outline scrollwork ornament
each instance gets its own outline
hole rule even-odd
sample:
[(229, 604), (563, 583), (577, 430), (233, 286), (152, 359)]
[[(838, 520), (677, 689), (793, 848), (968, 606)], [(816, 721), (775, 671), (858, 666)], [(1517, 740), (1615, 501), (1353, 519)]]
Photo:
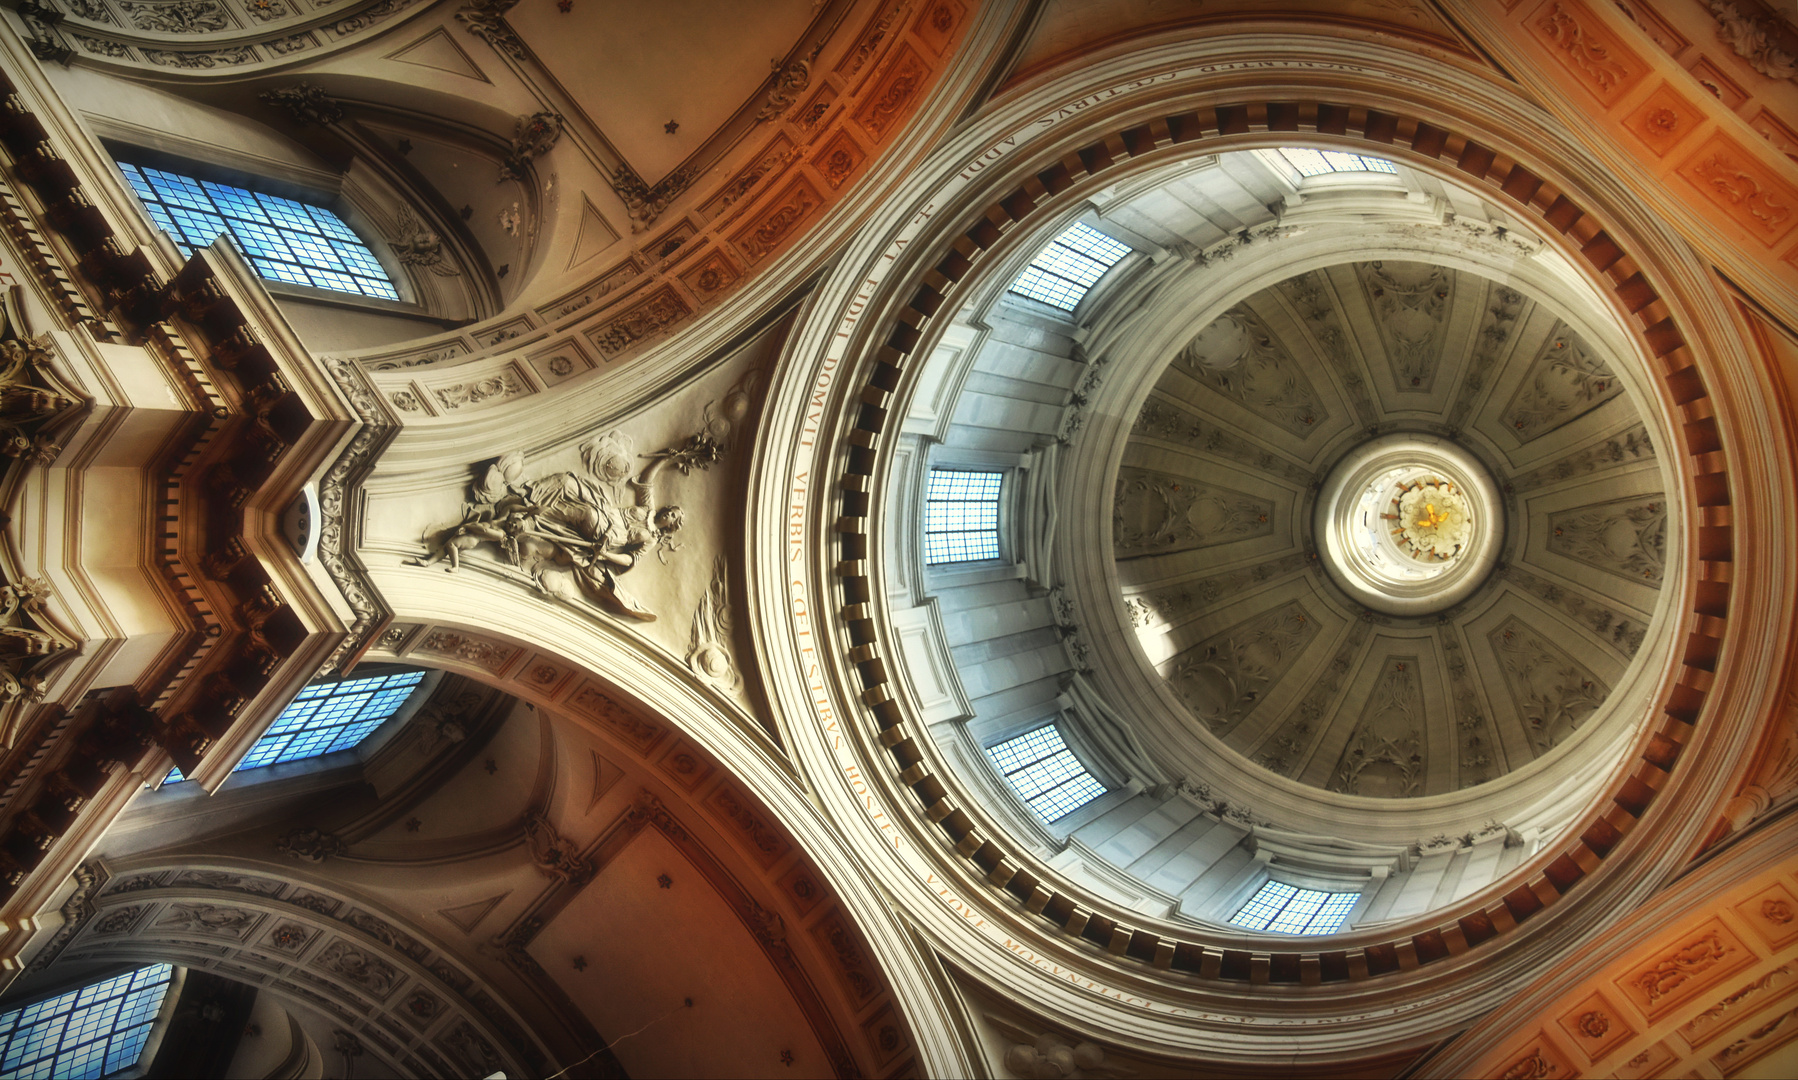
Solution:
[(779, 118), (794, 102), (798, 95), (809, 87), (811, 79), (811, 66), (822, 47), (821, 43), (807, 55), (796, 59), (784, 65), (778, 57), (771, 61), (771, 67), (775, 73), (774, 83), (766, 101), (756, 117), (756, 122), (761, 123)]
[(654, 186), (647, 185), (629, 165), (621, 163), (611, 178), (613, 189), (625, 204), (633, 224), (633, 232), (639, 232), (653, 224), (675, 199), (691, 185), (696, 175), (692, 167), (682, 166), (672, 171)]
[(505, 21), (504, 14), (517, 4), (518, 0), (471, 0), (455, 16), (471, 34), (484, 40), (497, 51), (516, 60), (524, 59), (524, 44)]
[(342, 855), (347, 848), (341, 839), (316, 828), (298, 828), (278, 837), (275, 846), (278, 852), (298, 861), (312, 863), (323, 863), (328, 857)]
[(344, 116), (343, 108), (321, 88), (310, 83), (302, 82), (293, 86), (268, 90), (258, 96), (263, 103), (286, 112), (301, 127), (309, 125), (328, 126), (341, 122)]
[(231, 29), (230, 21), (222, 6), (211, 0), (178, 0), (172, 3), (153, 3), (122, 0), (119, 6), (137, 29), (174, 34), (197, 34)]
[(1770, 79), (1787, 80), (1798, 78), (1798, 58), (1777, 46), (1778, 27), (1774, 20), (1764, 17), (1756, 18), (1744, 13), (1732, 0), (1709, 0), (1708, 9), (1718, 23), (1718, 37), (1760, 74)]
[(523, 181), (527, 178), (529, 163), (554, 147), (563, 131), (564, 120), (561, 115), (550, 111), (540, 111), (517, 119), (514, 137), (510, 150), (500, 165), (499, 174), (501, 180)]

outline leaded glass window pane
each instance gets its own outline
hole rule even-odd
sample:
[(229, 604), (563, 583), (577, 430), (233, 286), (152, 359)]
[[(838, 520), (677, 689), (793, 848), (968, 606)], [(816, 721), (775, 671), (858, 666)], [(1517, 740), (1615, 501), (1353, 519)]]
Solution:
[(1292, 167), (1305, 177), (1344, 172), (1375, 172), (1395, 174), (1397, 168), (1388, 160), (1346, 152), (1288, 147), (1275, 151)]
[(1010, 288), (1010, 292), (1068, 311), (1073, 311), (1089, 289), (1114, 265), (1132, 250), (1129, 246), (1084, 224), (1075, 223), (1042, 250)]
[[(304, 687), (236, 767), (241, 770), (288, 762), (353, 748), (395, 713), (424, 678), (425, 671), (405, 671), (382, 676), (317, 683)], [(169, 773), (164, 783), (177, 783), (186, 779), (177, 767)]]
[(228, 231), (250, 264), (266, 279), (393, 300), (400, 299), (387, 273), (359, 237), (331, 209), (123, 161), (118, 164), (154, 223), (171, 236), (184, 255), (212, 243), (220, 233)]
[(137, 969), (0, 1015), (0, 1077), (102, 1078), (135, 1068), (170, 985), (173, 970), (167, 963)]
[(988, 748), (987, 753), (995, 765), (1030, 808), (1047, 822), (1056, 821), (1103, 794), (1107, 788), (1086, 770), (1065, 744), (1054, 724), (1048, 724)]
[(930, 473), (926, 491), (925, 524), (925, 562), (930, 565), (994, 559), (1000, 556), (998, 527), (999, 503), (1003, 474), (999, 472), (980, 472), (939, 469)]
[(1330, 934), (1340, 929), (1361, 896), (1356, 892), (1338, 893), (1304, 889), (1269, 879), (1231, 919), (1232, 924), (1253, 930), (1290, 934)]

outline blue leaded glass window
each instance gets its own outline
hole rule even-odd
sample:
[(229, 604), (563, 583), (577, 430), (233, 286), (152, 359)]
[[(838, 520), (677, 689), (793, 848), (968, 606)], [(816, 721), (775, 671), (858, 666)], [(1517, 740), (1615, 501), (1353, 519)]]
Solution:
[(1088, 290), (1114, 265), (1132, 250), (1130, 246), (1084, 224), (1075, 223), (1041, 251), (1010, 288), (1010, 292), (1071, 312), (1075, 309)]
[(995, 765), (1028, 806), (1046, 822), (1056, 821), (1103, 794), (1107, 790), (1079, 761), (1065, 744), (1055, 724), (1048, 724), (988, 748), (987, 753)]
[(184, 255), (212, 243), (220, 233), (228, 232), (254, 269), (266, 279), (398, 301), (399, 297), (387, 273), (363, 241), (331, 210), (295, 200), (195, 178), (161, 169), (120, 161), (119, 166), (154, 223), (170, 235)]
[(985, 560), (999, 558), (999, 504), (1003, 473), (937, 469), (930, 472), (926, 492), (925, 521), (925, 562), (929, 565)]
[(9, 1078), (100, 1078), (113, 1076), (136, 1067), (172, 979), (172, 968), (167, 963), (137, 969), (0, 1015), (0, 1075)]
[(1340, 929), (1360, 898), (1360, 893), (1340, 893), (1304, 889), (1271, 880), (1264, 883), (1231, 920), (1232, 924), (1253, 930), (1290, 934), (1330, 934)]
[[(425, 671), (406, 671), (380, 676), (316, 683), (304, 687), (236, 768), (242, 770), (288, 762), (353, 748), (396, 712), (425, 677)], [(185, 781), (178, 768), (171, 771), (164, 783)]]
[(1353, 153), (1305, 148), (1289, 148), (1279, 148), (1275, 152), (1304, 177), (1346, 172), (1373, 172), (1396, 174), (1396, 169), (1391, 161)]

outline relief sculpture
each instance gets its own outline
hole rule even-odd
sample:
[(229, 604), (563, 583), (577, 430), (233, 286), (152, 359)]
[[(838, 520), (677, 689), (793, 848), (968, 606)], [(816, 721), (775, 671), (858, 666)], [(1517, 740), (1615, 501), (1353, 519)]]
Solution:
[(1174, 366), (1204, 385), (1303, 440), (1329, 415), (1308, 378), (1262, 320), (1244, 304), (1238, 304), (1207, 326), (1179, 353)]
[(1178, 688), (1188, 708), (1213, 731), (1222, 734), (1243, 719), (1260, 703), (1263, 694), (1283, 677), (1317, 633), (1317, 625), (1295, 601), (1242, 622), (1200, 644), (1176, 659), (1169, 680)]
[(1637, 975), (1633, 980), (1634, 986), (1644, 994), (1647, 1002), (1651, 1004), (1667, 996), (1685, 984), (1691, 977), (1716, 965), (1733, 949), (1713, 930), (1690, 941)]
[(619, 579), (652, 552), (662, 564), (680, 546), (675, 538), (684, 521), (680, 505), (658, 502), (657, 479), (668, 466), (688, 476), (694, 468), (706, 469), (721, 457), (724, 447), (709, 426), (681, 444), (641, 456), (650, 463), (638, 470), (631, 438), (620, 431), (609, 432), (580, 446), (583, 468), (527, 480), (524, 452), (511, 451), (487, 466), (470, 488), (461, 523), (428, 538), (430, 553), (407, 561), (425, 567), (446, 560), (450, 571), (459, 569), (463, 554), (489, 542), (497, 546), (507, 562), (522, 568), (545, 594), (569, 602), (587, 598), (611, 614), (648, 623), (657, 617), (622, 588)]
[(1522, 444), (1558, 428), (1618, 395), (1622, 387), (1601, 356), (1563, 324), (1557, 324), (1546, 345), (1534, 360), (1527, 375), (1501, 417), (1502, 425), (1513, 432)]
[(1310, 565), (1305, 552), (1293, 552), (1279, 558), (1131, 597), (1124, 602), (1134, 626), (1142, 627), (1156, 622), (1173, 623), (1208, 608), (1222, 598), (1278, 577), (1303, 571)]
[(1551, 516), (1547, 549), (1602, 570), (1658, 588), (1663, 578), (1666, 552), (1667, 506), (1662, 493), (1653, 494), (1575, 509)]
[(339, 976), (379, 997), (385, 997), (401, 979), (401, 972), (377, 956), (343, 939), (338, 939), (330, 944), (313, 962), (315, 967)]
[(1396, 389), (1402, 392), (1430, 392), (1439, 367), (1446, 316), (1452, 300), (1452, 277), (1445, 268), (1420, 263), (1379, 261), (1357, 264), (1356, 271), (1374, 313)]
[(1487, 298), (1486, 308), (1472, 354), (1467, 361), (1454, 402), (1447, 415), (1449, 428), (1458, 429), (1465, 424), (1489, 376), (1507, 350), (1526, 302), (1524, 295), (1506, 287), (1493, 285)]
[(1273, 534), (1273, 502), (1228, 488), (1135, 468), (1120, 469), (1113, 507), (1113, 544), (1120, 557), (1176, 552)]
[(1591, 715), (1608, 695), (1608, 687), (1568, 654), (1514, 617), (1492, 633), (1489, 640), (1502, 668), (1518, 714), (1526, 726), (1531, 743), (1538, 754), (1546, 752), (1573, 734)]
[(1309, 469), (1264, 449), (1247, 439), (1229, 432), (1212, 422), (1189, 414), (1175, 405), (1152, 397), (1142, 406), (1131, 433), (1184, 444), (1200, 453), (1254, 467), (1258, 470), (1280, 476), (1297, 484), (1308, 486), (1314, 479)]
[(1458, 788), (1472, 787), (1491, 779), (1505, 770), (1502, 762), (1496, 761), (1497, 747), (1490, 742), (1491, 734), (1481, 697), (1475, 684), (1473, 671), (1467, 661), (1459, 635), (1453, 627), (1444, 626), (1437, 629), (1436, 634), (1449, 678), (1453, 700), (1453, 712), (1460, 752), (1458, 780)]
[(1512, 477), (1512, 487), (1519, 492), (1569, 479), (1648, 460), (1655, 456), (1655, 450), (1644, 425), (1637, 423), (1627, 430), (1596, 445), (1573, 453), (1557, 461)]
[(1297, 313), (1320, 348), (1321, 354), (1335, 369), (1338, 380), (1347, 394), (1359, 425), (1370, 426), (1378, 422), (1378, 414), (1354, 349), (1338, 315), (1336, 295), (1321, 272), (1311, 272), (1288, 279), (1276, 286)]
[(244, 931), (258, 921), (259, 916), (253, 911), (194, 903), (178, 903), (172, 905), (156, 923), (155, 928), (235, 938), (240, 937)]
[(1388, 657), (1374, 684), (1361, 719), (1339, 759), (1329, 790), (1360, 796), (1394, 798), (1421, 795), (1426, 761), (1422, 733), (1424, 705), (1416, 657)]
[(1371, 633), (1371, 623), (1357, 620), (1340, 637), (1330, 662), (1313, 679), (1303, 698), (1290, 712), (1279, 728), (1263, 745), (1254, 760), (1272, 771), (1288, 774), (1301, 763), (1318, 726), (1332, 708), (1350, 675), (1356, 668), (1356, 662)]

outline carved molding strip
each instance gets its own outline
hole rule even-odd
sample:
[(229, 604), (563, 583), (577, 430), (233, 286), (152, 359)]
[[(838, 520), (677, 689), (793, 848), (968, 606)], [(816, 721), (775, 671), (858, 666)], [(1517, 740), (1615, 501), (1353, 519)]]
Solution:
[(281, 62), (296, 54), (350, 43), (415, 5), (419, 0), (355, 0), (338, 6), (319, 0), (260, 0), (238, 6), (214, 0), (61, 0), (69, 10), (56, 12), (50, 2), (24, 5), (38, 10), (25, 18), (31, 48), (41, 59), (61, 63), (78, 51), (86, 57), (138, 66), (207, 71)]

